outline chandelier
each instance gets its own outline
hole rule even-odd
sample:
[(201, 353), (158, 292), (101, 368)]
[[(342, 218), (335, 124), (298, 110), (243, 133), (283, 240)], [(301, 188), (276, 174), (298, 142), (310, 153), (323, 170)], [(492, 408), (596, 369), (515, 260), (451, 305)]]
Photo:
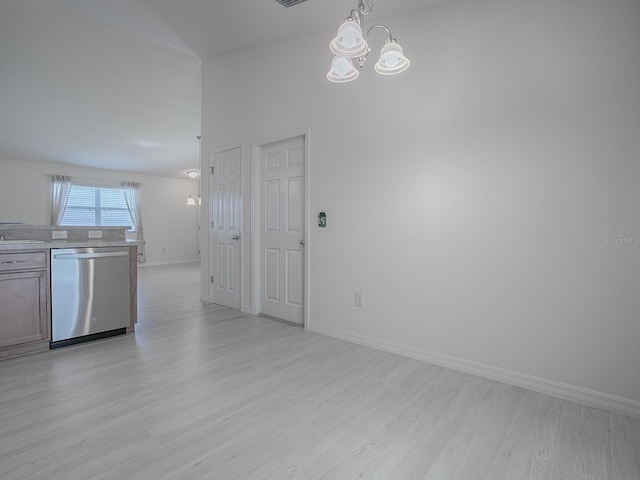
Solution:
[(367, 57), (371, 50), (367, 40), (370, 32), (375, 28), (386, 30), (387, 38), (381, 51), (379, 59), (375, 66), (375, 72), (384, 75), (392, 75), (400, 73), (407, 69), (410, 64), (409, 60), (404, 56), (402, 48), (393, 37), (389, 28), (380, 24), (372, 25), (363, 36), (364, 22), (364, 16), (370, 13), (373, 9), (373, 0), (358, 0), (357, 9), (353, 9), (350, 14), (339, 28), (336, 37), (330, 42), (330, 49), (335, 56), (332, 62), (330, 71), (327, 75), (328, 80), (338, 83), (348, 82), (356, 79), (359, 75), (359, 71), (355, 67), (353, 63), (354, 58), (361, 69), (364, 65)]

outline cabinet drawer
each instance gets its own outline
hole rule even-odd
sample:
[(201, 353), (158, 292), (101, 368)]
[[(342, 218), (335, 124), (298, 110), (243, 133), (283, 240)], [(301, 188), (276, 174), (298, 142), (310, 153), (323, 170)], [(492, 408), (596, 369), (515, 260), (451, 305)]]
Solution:
[(0, 253), (0, 272), (12, 271), (30, 269), (46, 269), (46, 256), (45, 252), (27, 252), (23, 253)]

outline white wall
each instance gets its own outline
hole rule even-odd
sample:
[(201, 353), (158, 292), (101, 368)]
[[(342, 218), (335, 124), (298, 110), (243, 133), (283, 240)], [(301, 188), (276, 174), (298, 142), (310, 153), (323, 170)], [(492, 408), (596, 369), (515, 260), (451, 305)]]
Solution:
[[(212, 148), (309, 127), (311, 134), (311, 212), (327, 211), (328, 228), (311, 227), (307, 243), (310, 256), (310, 329), (549, 391), (640, 413), (640, 294), (640, 187), (640, 3), (635, 0), (476, 0), (456, 2), (398, 18), (384, 19), (412, 61), (411, 69), (395, 78), (375, 75), (372, 57), (355, 83), (334, 85), (325, 78), (332, 57), (327, 48), (334, 31), (214, 59), (203, 65), (203, 159)], [(355, 291), (364, 292), (365, 308), (354, 308)], [(373, 37), (374, 50), (381, 47), (383, 38)], [(346, 12), (336, 12), (337, 23)]]
[(0, 159), (0, 220), (15, 220), (31, 224), (50, 225), (51, 194), (49, 174), (59, 174), (94, 179), (128, 180), (142, 183), (141, 196), (141, 203), (145, 240), (147, 264), (183, 262), (197, 260), (197, 208), (186, 205), (187, 196), (198, 194), (198, 182), (190, 179), (178, 179), (107, 170), (84, 168), (53, 163), (47, 163), (5, 160)]

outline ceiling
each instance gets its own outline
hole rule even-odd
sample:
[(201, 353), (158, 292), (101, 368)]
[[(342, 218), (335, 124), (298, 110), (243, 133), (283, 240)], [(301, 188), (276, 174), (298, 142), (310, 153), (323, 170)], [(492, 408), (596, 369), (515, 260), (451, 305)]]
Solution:
[[(84, 166), (184, 178), (186, 171), (198, 168), (200, 124), (201, 60), (313, 33), (328, 32), (327, 43), (332, 32), (357, 4), (356, 0), (312, 0), (286, 8), (271, 0), (0, 0), (0, 159), (46, 161)], [(377, 0), (369, 21), (419, 10), (451, 0)]]

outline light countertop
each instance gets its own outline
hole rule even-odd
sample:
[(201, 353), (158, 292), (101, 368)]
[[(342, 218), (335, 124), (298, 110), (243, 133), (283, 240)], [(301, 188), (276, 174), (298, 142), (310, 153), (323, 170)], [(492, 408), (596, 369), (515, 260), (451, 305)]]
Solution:
[(0, 239), (0, 252), (7, 251), (26, 251), (61, 248), (75, 248), (98, 247), (119, 247), (124, 246), (128, 247), (135, 246), (139, 246), (142, 242), (135, 240), (116, 240), (118, 241), (91, 240), (81, 241), (55, 240), (39, 243), (7, 243), (3, 245), (3, 243)]

